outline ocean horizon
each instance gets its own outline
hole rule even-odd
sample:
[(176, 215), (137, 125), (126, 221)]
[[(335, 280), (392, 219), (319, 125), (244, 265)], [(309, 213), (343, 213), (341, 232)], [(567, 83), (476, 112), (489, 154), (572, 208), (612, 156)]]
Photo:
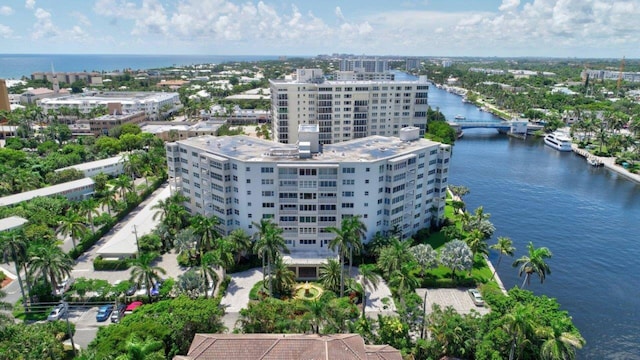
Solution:
[[(147, 55), (125, 54), (0, 54), (0, 78), (7, 79), (19, 79), (30, 76), (33, 72), (49, 72), (53, 67), (56, 72), (77, 72), (88, 71), (105, 72), (128, 69), (136, 70), (143, 69), (150, 69), (174, 66), (184, 66), (200, 64), (217, 64), (238, 61), (245, 62), (269, 60), (277, 60), (281, 56), (273, 55)], [(287, 56), (297, 58), (306, 56)]]

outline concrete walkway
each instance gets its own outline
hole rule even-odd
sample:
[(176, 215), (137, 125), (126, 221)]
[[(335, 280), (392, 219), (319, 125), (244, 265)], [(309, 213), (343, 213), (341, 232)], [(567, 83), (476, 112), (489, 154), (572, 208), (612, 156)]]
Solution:
[(222, 319), (224, 324), (227, 328), (229, 333), (233, 332), (233, 330), (238, 319), (240, 310), (247, 307), (249, 303), (249, 293), (253, 286), (263, 278), (263, 274), (261, 268), (257, 268), (237, 273), (228, 274), (231, 278), (226, 293), (221, 301), (221, 307), (225, 309), (225, 314)]
[[(396, 313), (396, 307), (392, 297), (391, 291), (385, 281), (381, 277), (376, 289), (371, 284), (367, 285), (365, 290), (367, 293), (366, 295), (365, 314), (375, 316), (378, 314), (390, 315)], [(357, 267), (353, 267), (352, 274), (359, 283), (361, 284), (361, 276)]]

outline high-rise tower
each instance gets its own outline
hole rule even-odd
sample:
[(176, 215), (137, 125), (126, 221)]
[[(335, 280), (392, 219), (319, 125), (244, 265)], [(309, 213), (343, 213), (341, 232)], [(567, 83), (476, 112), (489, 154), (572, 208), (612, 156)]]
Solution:
[(8, 111), (12, 110), (10, 108), (10, 103), (8, 95), (8, 91), (6, 85), (6, 83), (4, 79), (0, 79), (0, 110)]

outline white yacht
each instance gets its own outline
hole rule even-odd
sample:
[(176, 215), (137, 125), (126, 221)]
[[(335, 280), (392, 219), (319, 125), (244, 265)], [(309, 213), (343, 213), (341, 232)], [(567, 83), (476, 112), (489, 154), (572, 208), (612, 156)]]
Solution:
[(465, 116), (459, 114), (455, 116), (455, 119), (462, 120), (466, 119)]
[(559, 151), (572, 151), (572, 143), (570, 138), (565, 134), (561, 132), (552, 132), (554, 133), (547, 134), (544, 138), (544, 143), (549, 146)]

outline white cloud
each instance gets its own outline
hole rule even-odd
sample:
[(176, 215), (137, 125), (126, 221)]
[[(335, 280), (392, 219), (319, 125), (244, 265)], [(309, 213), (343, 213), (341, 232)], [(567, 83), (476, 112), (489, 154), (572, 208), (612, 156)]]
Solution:
[(499, 10), (507, 12), (516, 10), (520, 4), (520, 0), (503, 0), (501, 5), (499, 6)]
[(77, 19), (79, 24), (85, 26), (91, 26), (91, 22), (87, 16), (77, 11), (74, 11), (70, 14)]
[(335, 15), (337, 16), (340, 21), (345, 21), (345, 19), (341, 9), (338, 5), (335, 10)]
[(35, 0), (26, 0), (25, 3), (25, 7), (29, 9), (34, 9), (36, 4)]
[(0, 15), (8, 15), (6, 16), (13, 14), (14, 10), (11, 7), (7, 6), (1, 6), (0, 9)]
[(9, 27), (2, 24), (0, 24), (0, 37), (3, 38), (9, 38), (13, 36), (13, 30)]
[(34, 30), (31, 35), (33, 39), (37, 39), (44, 38), (54, 37), (60, 34), (59, 29), (53, 24), (50, 13), (41, 8), (37, 8), (34, 14), (36, 18), (36, 22), (34, 25)]

